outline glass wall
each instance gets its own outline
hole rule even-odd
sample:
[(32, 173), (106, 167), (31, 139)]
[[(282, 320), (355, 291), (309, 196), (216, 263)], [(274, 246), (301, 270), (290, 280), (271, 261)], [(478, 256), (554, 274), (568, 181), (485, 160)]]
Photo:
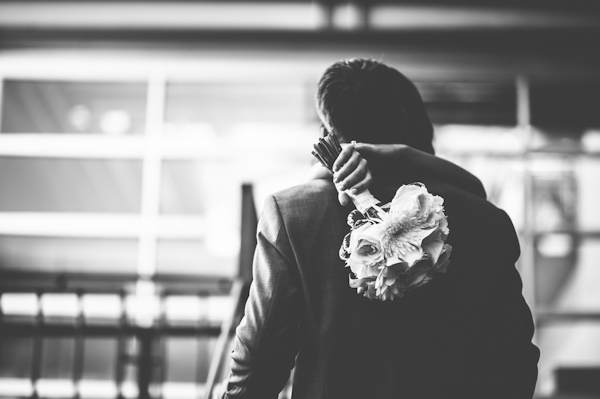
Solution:
[[(50, 72), (46, 76), (3, 69), (0, 124), (0, 217), (0, 272), (4, 275), (27, 272), (51, 277), (58, 274), (131, 275), (148, 284), (99, 300), (92, 295), (63, 299), (3, 294), (2, 314), (34, 320), (42, 307), (46, 314), (76, 319), (80, 302), (85, 312), (108, 313), (94, 318), (115, 323), (122, 315), (122, 306), (132, 323), (139, 319), (136, 297), (157, 297), (151, 282), (157, 276), (179, 279), (202, 276), (229, 279), (236, 275), (240, 240), (241, 184), (253, 183), (257, 206), (268, 193), (303, 181), (312, 159), (309, 151), (320, 130), (313, 106), (313, 95), (318, 75), (312, 65), (306, 72), (281, 78), (255, 68), (246, 77), (247, 64), (236, 65), (237, 74), (215, 74), (219, 64), (212, 61), (212, 75), (176, 59), (176, 69), (164, 64), (132, 74), (130, 65), (120, 77), (119, 65), (105, 72), (92, 68), (74, 74)], [(523, 253), (518, 266), (524, 281), (524, 292), (537, 322), (536, 342), (542, 350), (538, 396), (570, 391), (573, 369), (585, 372), (600, 367), (600, 299), (598, 295), (600, 242), (600, 190), (596, 181), (600, 170), (600, 114), (597, 110), (600, 86), (596, 81), (537, 81), (526, 76), (470, 78), (466, 72), (463, 76), (433, 78), (416, 74), (415, 78), (436, 128), (436, 152), (462, 165), (482, 179), (490, 201), (507, 210), (520, 236)], [(73, 372), (72, 353), (78, 344), (74, 337), (59, 336), (38, 346), (26, 338), (4, 339), (1, 345), (0, 380), (16, 392), (29, 392), (34, 388), (23, 382), (33, 366), (29, 354), (40, 352), (39, 391), (72, 392), (67, 382)], [(115, 371), (117, 347), (139, 350), (135, 339), (85, 339), (80, 395), (95, 390), (110, 398), (117, 389), (126, 396), (135, 396), (135, 375), (129, 366)], [(164, 397), (193, 397), (197, 392), (194, 380), (205, 378), (215, 341), (170, 337), (156, 349), (168, 364), (162, 372)], [(218, 322), (232, 305), (225, 300), (196, 294), (166, 299), (147, 315), (151, 322), (186, 323)], [(111, 376), (121, 373), (122, 386), (110, 385)]]
[[(166, 70), (119, 75), (121, 69), (97, 70), (77, 69), (39, 75), (1, 70), (0, 161), (0, 247), (0, 274), (5, 281), (46, 281), (43, 286), (54, 286), (50, 292), (32, 286), (27, 293), (16, 285), (0, 295), (0, 319), (14, 321), (25, 333), (0, 338), (0, 395), (55, 397), (137, 397), (140, 356), (150, 355), (152, 392), (168, 399), (202, 396), (221, 322), (232, 312), (232, 298), (226, 295), (228, 282), (237, 275), (240, 246), (241, 188), (243, 183), (252, 183), (258, 207), (266, 194), (303, 181), (312, 161), (310, 150), (319, 132), (312, 102), (314, 82), (275, 80), (268, 74), (247, 80), (222, 80), (191, 73), (188, 81)], [(88, 275), (88, 290), (72, 292), (70, 276)], [(159, 338), (144, 342), (141, 333), (161, 327)], [(193, 286), (203, 279), (216, 282), (221, 288)], [(83, 323), (91, 333), (81, 334)], [(52, 325), (50, 331), (43, 330), (43, 324)]]

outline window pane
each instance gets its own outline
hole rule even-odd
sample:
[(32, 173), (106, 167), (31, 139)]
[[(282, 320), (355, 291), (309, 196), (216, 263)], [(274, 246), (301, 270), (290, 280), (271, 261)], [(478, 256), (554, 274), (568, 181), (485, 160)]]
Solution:
[(167, 338), (166, 342), (167, 372), (167, 381), (186, 382), (191, 382), (196, 381), (197, 370), (196, 367), (196, 359), (198, 352), (198, 339), (194, 338)]
[(600, 104), (600, 81), (594, 80), (590, 81), (557, 81), (547, 82), (531, 81), (530, 86), (531, 120), (533, 125), (553, 128), (562, 127), (583, 128), (600, 127), (600, 112), (598, 112), (598, 104)]
[(166, 345), (167, 376), (166, 381), (173, 382), (205, 382), (208, 374), (208, 370), (216, 342), (216, 338), (206, 337), (200, 338), (167, 338)]
[(600, 392), (598, 381), (598, 370), (600, 370), (600, 323), (589, 321), (567, 323), (559, 322), (538, 326), (537, 332), (538, 342), (541, 352), (539, 366), (538, 393), (543, 395), (562, 394), (595, 394), (581, 397), (597, 397)]
[(137, 252), (138, 248), (137, 240), (97, 239), (81, 238), (33, 237), (11, 236), (0, 236), (0, 270), (26, 272), (75, 272), (128, 274), (136, 272)]
[(168, 214), (202, 214), (206, 213), (207, 201), (211, 195), (210, 191), (215, 189), (215, 187), (211, 187), (206, 183), (211, 176), (205, 176), (209, 170), (205, 163), (189, 161), (169, 161), (163, 163), (161, 202), (161, 212)]
[(72, 337), (60, 337), (56, 338), (44, 338), (43, 341), (42, 355), (41, 376), (42, 379), (71, 379), (73, 374), (73, 358), (75, 347), (75, 343)]
[(536, 243), (536, 272), (537, 302), (544, 307), (568, 310), (600, 311), (600, 292), (597, 288), (600, 284), (600, 269), (597, 264), (597, 260), (600, 259), (600, 239), (594, 238), (585, 238), (577, 240), (572, 235), (562, 234), (548, 234), (538, 237)]
[(584, 231), (600, 231), (600, 213), (598, 205), (600, 202), (600, 185), (598, 184), (598, 176), (600, 176), (600, 159), (596, 158), (582, 158), (577, 161), (576, 168), (578, 200), (577, 207), (577, 224), (578, 228)]
[(0, 162), (0, 187), (10, 188), (0, 191), (0, 212), (87, 212), (132, 213), (140, 211), (141, 197), (142, 166), (140, 161), (120, 160), (27, 158), (13, 157), (1, 157)]
[(0, 349), (1, 353), (0, 360), (0, 378), (13, 378), (26, 379), (30, 378), (31, 374), (33, 346), (33, 338), (13, 338), (3, 337), (0, 341)]
[(523, 202), (525, 193), (524, 186), (525, 179), (524, 174), (523, 161), (520, 155), (524, 149), (524, 142), (522, 133), (519, 129), (496, 126), (443, 125), (436, 128), (435, 137), (436, 154), (461, 166), (471, 172), (481, 180), (485, 188), (488, 200), (506, 211), (511, 218), (518, 231), (524, 227)]
[(219, 295), (196, 296), (184, 295), (172, 295), (165, 298), (165, 315), (170, 324), (195, 323), (202, 322), (200, 323), (218, 324), (222, 323), (234, 310), (234, 300), (231, 296)]
[(531, 177), (532, 183), (532, 195), (533, 229), (540, 232), (562, 230), (571, 230), (575, 228), (577, 209), (577, 184), (576, 177), (568, 162), (558, 159), (545, 157), (536, 159), (532, 164), (534, 171)]
[(84, 354), (83, 379), (102, 380), (113, 380), (115, 376), (115, 371), (117, 352), (117, 340), (108, 338), (104, 339), (98, 338), (86, 338), (84, 342)]
[(197, 275), (220, 276), (233, 276), (237, 271), (237, 260), (239, 248), (239, 231), (229, 241), (226, 236), (220, 235), (218, 231), (215, 235), (209, 235), (206, 240), (159, 240), (158, 249), (157, 272), (160, 274), (180, 274)]
[(101, 133), (114, 135), (129, 134), (142, 134), (145, 130), (146, 84), (136, 83), (80, 82), (32, 81), (6, 80), (4, 84), (2, 107), (2, 121), (1, 132), (6, 133)]
[(498, 125), (512, 126), (516, 124), (516, 92), (515, 83), (511, 81), (507, 82), (430, 82), (423, 81), (415, 83), (426, 106), (427, 112), (433, 124), (465, 124)]
[(220, 128), (234, 125), (240, 122), (305, 123), (314, 117), (314, 108), (312, 104), (313, 89), (309, 90), (301, 85), (276, 85), (267, 83), (253, 84), (169, 84), (167, 91), (167, 107), (166, 112), (167, 132), (179, 132), (198, 122), (205, 122), (216, 126)]

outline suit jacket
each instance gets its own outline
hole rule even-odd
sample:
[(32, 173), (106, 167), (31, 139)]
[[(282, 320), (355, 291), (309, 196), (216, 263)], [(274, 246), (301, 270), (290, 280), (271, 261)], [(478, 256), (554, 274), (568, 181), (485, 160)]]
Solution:
[[(534, 330), (531, 313), (522, 296), (522, 283), (515, 266), (520, 250), (514, 228), (506, 213), (484, 200), (451, 186), (433, 182), (425, 182), (429, 191), (444, 198), (450, 232), (447, 242), (454, 247), (447, 272), (439, 275), (418, 290), (392, 302), (370, 301), (348, 286), (349, 270), (338, 256), (338, 250), (349, 228), (345, 221), (351, 208), (338, 205), (336, 189), (331, 182), (319, 180), (279, 192), (266, 200), (259, 223), (252, 284), (243, 319), (237, 329), (225, 398), (276, 398), (288, 379), (290, 371), (294, 366), (293, 398), (335, 398), (478, 399), (489, 398), (508, 399), (531, 398), (537, 377), (538, 348), (531, 343)], [(379, 199), (387, 201), (393, 196), (396, 186), (372, 190)]]

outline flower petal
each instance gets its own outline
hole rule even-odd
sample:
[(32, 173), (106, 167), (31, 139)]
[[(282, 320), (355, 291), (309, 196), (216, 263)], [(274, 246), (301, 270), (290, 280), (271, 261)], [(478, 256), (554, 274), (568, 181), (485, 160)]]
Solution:
[(403, 256), (403, 260), (410, 266), (412, 266), (418, 261), (422, 259), (424, 255), (422, 248), (418, 247), (413, 250), (408, 252)]

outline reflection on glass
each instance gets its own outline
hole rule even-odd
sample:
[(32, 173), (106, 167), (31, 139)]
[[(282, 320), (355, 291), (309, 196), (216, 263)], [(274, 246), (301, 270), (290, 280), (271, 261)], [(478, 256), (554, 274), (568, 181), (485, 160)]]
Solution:
[(111, 135), (142, 134), (145, 130), (146, 84), (140, 83), (84, 82), (35, 81), (7, 80), (4, 84), (2, 103), (2, 133), (102, 133)]
[(0, 192), (0, 212), (90, 212), (135, 213), (140, 211), (141, 197), (142, 166), (140, 161), (123, 160), (69, 159), (0, 157), (0, 187), (11, 187)]

